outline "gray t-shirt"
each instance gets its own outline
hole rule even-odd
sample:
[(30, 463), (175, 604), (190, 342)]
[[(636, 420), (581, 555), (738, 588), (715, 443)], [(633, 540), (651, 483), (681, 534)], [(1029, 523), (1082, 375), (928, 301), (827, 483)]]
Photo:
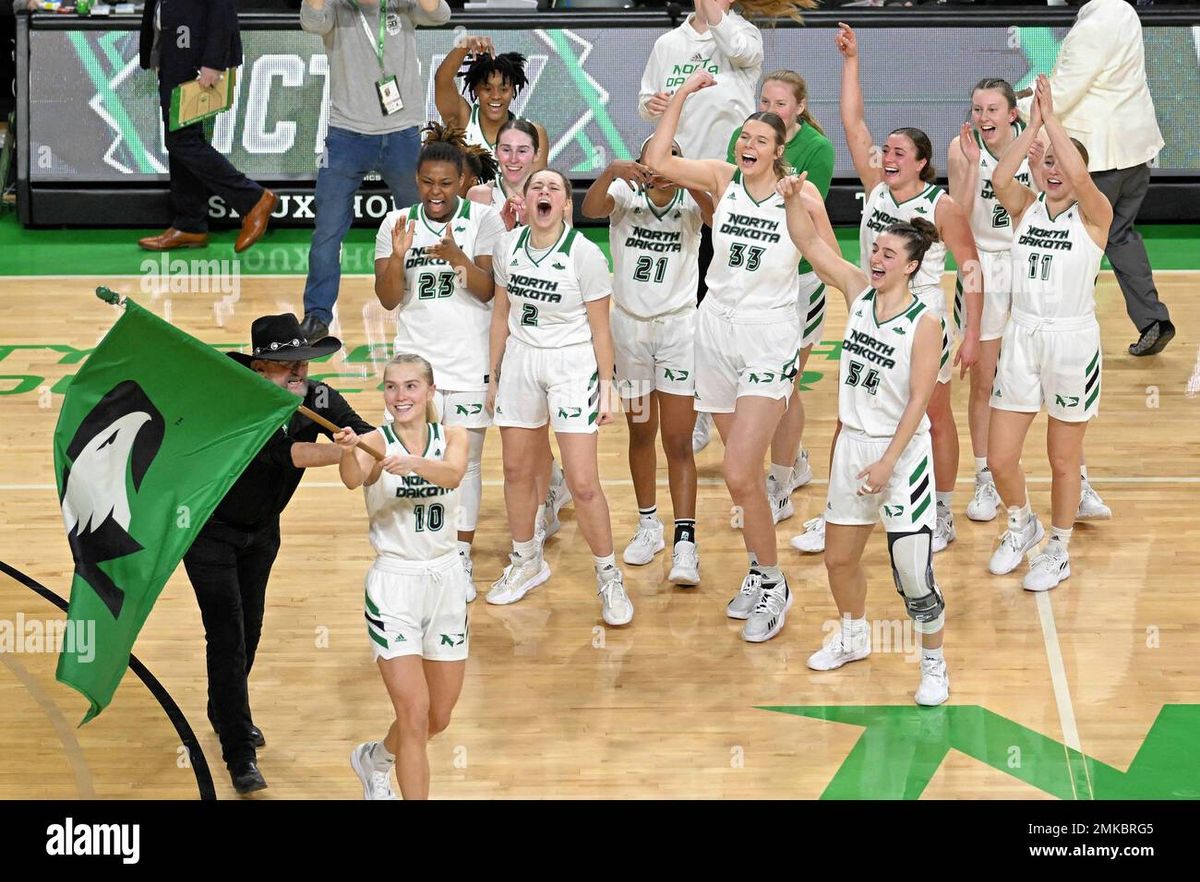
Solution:
[[(303, 1), (300, 18), (302, 29), (322, 36), (328, 59), (330, 94), (329, 125), (362, 134), (385, 134), (425, 124), (425, 91), (416, 47), (415, 30), (417, 26), (438, 26), (450, 21), (451, 11), (445, 0), (440, 0), (434, 13), (426, 13), (415, 0), (362, 0), (359, 7), (351, 0), (327, 0), (322, 11), (315, 10), (308, 0)], [(395, 114), (385, 115), (381, 109), (376, 84), (382, 77), (396, 75), (404, 108)], [(380, 11), (384, 4), (394, 26), (390, 30), (385, 27), (384, 46), (384, 66), (381, 72), (377, 52)]]

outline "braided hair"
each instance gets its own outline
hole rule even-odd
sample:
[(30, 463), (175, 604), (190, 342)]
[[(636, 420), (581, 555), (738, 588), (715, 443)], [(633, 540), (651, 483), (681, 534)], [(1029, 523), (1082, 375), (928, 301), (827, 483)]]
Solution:
[(499, 174), (499, 165), (493, 154), (488, 148), (479, 145), (469, 144), (464, 148), (464, 160), (467, 173), (474, 177), (477, 184), (491, 184), (496, 180)]
[(474, 102), (479, 87), (488, 81), (493, 73), (498, 73), (503, 82), (512, 85), (514, 96), (521, 92), (528, 84), (525, 72), (526, 56), (516, 52), (508, 52), (493, 56), (487, 53), (476, 55), (463, 71), (458, 74), (464, 81), (464, 91)]
[(431, 122), (422, 129), (425, 134), (423, 145), (418, 156), (417, 165), (418, 170), (425, 162), (445, 162), (453, 165), (460, 176), (463, 174), (466, 161), (465, 155), (467, 148), (465, 129), (436, 122)]

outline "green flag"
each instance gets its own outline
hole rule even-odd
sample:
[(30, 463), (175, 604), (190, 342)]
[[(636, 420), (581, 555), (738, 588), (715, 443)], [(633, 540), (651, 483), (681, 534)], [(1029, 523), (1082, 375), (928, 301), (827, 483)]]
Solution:
[(91, 704), (85, 723), (108, 705), (127, 668), (133, 643), (163, 586), (209, 516), (256, 453), (302, 403), (299, 398), (271, 384), (127, 299), (123, 315), (99, 344), (67, 390), (53, 439), (57, 483), (67, 535), (75, 562), (67, 626), (93, 635), (83, 651), (78, 640), (63, 643), (56, 678), (84, 694)]

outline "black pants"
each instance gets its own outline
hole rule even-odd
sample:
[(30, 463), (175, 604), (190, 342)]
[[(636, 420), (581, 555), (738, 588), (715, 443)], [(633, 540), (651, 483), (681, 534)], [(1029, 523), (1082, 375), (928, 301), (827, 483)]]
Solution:
[(1126, 302), (1127, 313), (1139, 334), (1155, 321), (1169, 321), (1168, 308), (1159, 299), (1142, 237), (1134, 228), (1136, 217), (1149, 187), (1151, 172), (1147, 163), (1129, 168), (1097, 172), (1092, 175), (1093, 181), (1113, 205), (1114, 215), (1107, 242), (1106, 253)]
[(697, 296), (697, 303), (702, 303), (707, 293), (706, 275), (714, 255), (712, 240), (712, 228), (702, 223), (700, 244), (698, 255), (698, 268), (699, 272)]
[(208, 231), (208, 201), (210, 194), (218, 195), (242, 216), (249, 212), (262, 196), (263, 188), (240, 172), (208, 142), (203, 123), (196, 123), (171, 132), (167, 124), (164, 140), (169, 156), (170, 183), (174, 228), (188, 233), (203, 233)]
[(278, 519), (273, 524), (256, 532), (247, 532), (210, 522), (199, 534), (184, 558), (185, 568), (196, 594), (205, 628), (208, 682), (208, 714), (220, 733), (223, 758), (227, 764), (255, 760), (256, 752), (250, 734), (252, 719), (248, 695), (248, 680), (261, 634), (267, 582), (280, 544)]

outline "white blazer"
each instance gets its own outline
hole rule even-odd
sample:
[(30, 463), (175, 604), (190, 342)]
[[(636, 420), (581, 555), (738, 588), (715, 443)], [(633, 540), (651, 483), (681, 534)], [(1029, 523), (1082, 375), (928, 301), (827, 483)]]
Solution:
[[(1136, 11), (1124, 0), (1091, 0), (1080, 9), (1076, 22), (1062, 43), (1051, 79), (1054, 112), (1070, 135), (1081, 141), (1089, 152), (1089, 170), (1093, 172), (1128, 168), (1150, 161), (1165, 144), (1156, 120), (1152, 98), (1148, 87), (1141, 25)], [(1031, 98), (1024, 98), (1017, 103), (1022, 117), (1027, 120)]]

